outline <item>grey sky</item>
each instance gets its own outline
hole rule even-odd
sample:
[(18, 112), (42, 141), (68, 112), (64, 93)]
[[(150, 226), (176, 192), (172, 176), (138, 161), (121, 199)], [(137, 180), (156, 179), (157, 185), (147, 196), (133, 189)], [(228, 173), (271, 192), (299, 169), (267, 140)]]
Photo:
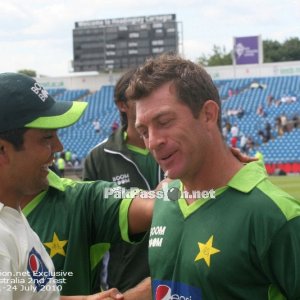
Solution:
[(230, 0), (197, 0), (172, 1), (168, 0), (135, 1), (130, 0), (34, 0), (12, 0), (0, 2), (0, 72), (13, 72), (23, 69), (34, 69), (40, 74), (55, 76), (68, 74), (69, 64), (73, 57), (72, 44), (72, 30), (76, 21), (129, 17), (160, 14), (168, 14), (175, 13), (178, 21), (183, 23), (183, 41), (185, 57), (194, 60), (202, 54), (210, 55), (213, 45), (225, 46), (227, 51), (231, 49), (233, 42), (233, 37), (256, 35), (261, 35), (263, 40), (270, 39), (282, 42), (288, 38), (295, 37), (300, 38), (300, 0), (281, 1), (277, 0)]

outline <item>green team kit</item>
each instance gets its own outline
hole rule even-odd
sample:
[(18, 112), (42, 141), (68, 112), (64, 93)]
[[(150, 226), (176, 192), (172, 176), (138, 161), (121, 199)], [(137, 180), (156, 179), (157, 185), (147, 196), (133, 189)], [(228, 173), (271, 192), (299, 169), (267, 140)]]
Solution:
[(37, 233), (52, 259), (54, 264), (58, 283), (59, 283), (62, 295), (92, 294), (94, 292), (99, 290), (99, 281), (97, 267), (110, 242), (118, 242), (121, 238), (121, 223), (123, 224), (122, 228), (126, 228), (127, 220), (127, 210), (129, 205), (129, 201), (120, 199), (116, 199), (111, 196), (104, 200), (105, 190), (115, 186), (114, 184), (104, 181), (94, 182), (81, 182), (58, 177), (56, 174), (50, 171), (48, 176), (49, 182), (49, 189), (37, 196), (23, 208), (23, 212), (32, 228)]
[[(149, 258), (152, 283), (153, 298), (157, 300), (168, 299), (193, 300), (266, 299), (300, 299), (300, 203), (272, 184), (267, 178), (264, 167), (258, 163), (254, 162), (243, 167), (229, 182), (226, 187), (216, 190), (215, 198), (207, 199), (199, 199), (188, 206), (184, 198), (177, 201), (156, 201), (149, 242)], [(178, 180), (171, 183), (169, 188), (183, 190), (182, 183)]]

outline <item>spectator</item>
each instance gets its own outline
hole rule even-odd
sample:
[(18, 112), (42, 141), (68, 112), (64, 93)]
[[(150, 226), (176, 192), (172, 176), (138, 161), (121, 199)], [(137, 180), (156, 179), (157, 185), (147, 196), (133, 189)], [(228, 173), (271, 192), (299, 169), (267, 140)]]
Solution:
[(60, 173), (60, 176), (63, 177), (65, 176), (65, 168), (66, 166), (65, 157), (64, 153), (61, 153), (59, 158), (57, 160), (57, 167)]
[(223, 127), (222, 132), (223, 136), (225, 139), (226, 140), (228, 136), (228, 133), (229, 135), (231, 129), (231, 125), (230, 122), (226, 122), (224, 126)]
[(256, 114), (261, 117), (265, 117), (265, 112), (262, 105), (260, 104), (257, 109)]
[(287, 117), (285, 113), (283, 113), (280, 117), (280, 123), (282, 128), (282, 132), (284, 133), (288, 131), (288, 127), (287, 124), (288, 126), (288, 121)]
[(292, 119), (294, 129), (295, 128), (299, 128), (300, 126), (300, 116), (299, 116), (296, 114), (295, 114)]
[(75, 165), (75, 161), (76, 162), (80, 161), (79, 162), (81, 161), (79, 160), (78, 157), (77, 153), (73, 151), (72, 154), (71, 159), (73, 167)]
[(236, 116), (240, 118), (244, 115), (244, 110), (243, 108), (239, 108), (237, 109), (231, 109), (227, 110), (227, 116)]
[(253, 89), (261, 89), (261, 90), (266, 88), (267, 86), (264, 84), (254, 81), (250, 84), (250, 88)]
[(65, 161), (68, 166), (71, 166), (72, 164), (72, 153), (68, 148), (65, 152)]
[(282, 122), (281, 118), (280, 116), (276, 117), (275, 122), (275, 123), (277, 134), (278, 136), (282, 136), (284, 132), (283, 131), (283, 127), (281, 122)]
[(237, 123), (233, 123), (235, 124), (231, 127), (231, 136), (234, 137), (238, 137), (239, 135), (239, 129)]
[(279, 100), (275, 100), (275, 101), (274, 104), (275, 102), (275, 107), (279, 107), (281, 104), (282, 103), (280, 99)]
[(285, 95), (281, 97), (280, 101), (283, 103), (288, 103), (286, 104), (292, 103), (297, 101), (297, 98), (294, 96), (287, 96)]
[(266, 142), (268, 142), (271, 138), (272, 140), (272, 128), (270, 123), (268, 121), (265, 126), (265, 132)]
[(234, 94), (237, 95), (238, 95), (240, 91), (239, 90), (237, 87), (234, 91)]
[(95, 119), (93, 122), (93, 125), (95, 133), (99, 134), (101, 129), (101, 127), (99, 119)]
[(236, 136), (232, 136), (231, 141), (231, 147), (236, 148), (237, 146), (238, 141), (238, 137)]
[(267, 97), (267, 105), (268, 107), (272, 105), (274, 98), (272, 94), (269, 94)]
[(255, 144), (252, 137), (248, 137), (247, 139), (247, 143), (245, 144), (248, 146), (246, 146), (248, 150), (248, 152), (248, 154), (250, 150), (251, 151), (255, 148)]
[(267, 141), (266, 135), (265, 134), (263, 130), (259, 130), (258, 132), (258, 136), (259, 136), (262, 143), (266, 143)]
[(244, 116), (245, 112), (243, 108), (241, 106), (238, 110), (237, 115), (238, 118), (242, 118)]
[(240, 137), (240, 148), (244, 153), (248, 153), (247, 145), (248, 139), (244, 133), (242, 133)]
[(119, 127), (119, 125), (117, 121), (114, 121), (112, 125), (112, 133), (114, 133)]
[(81, 161), (77, 158), (76, 158), (73, 163), (73, 167), (76, 169), (80, 169), (82, 166)]
[(51, 165), (50, 167), (49, 165), (49, 170), (53, 171), (56, 175), (60, 177), (61, 175), (61, 173), (58, 168), (57, 165), (56, 161), (54, 160), (52, 164)]

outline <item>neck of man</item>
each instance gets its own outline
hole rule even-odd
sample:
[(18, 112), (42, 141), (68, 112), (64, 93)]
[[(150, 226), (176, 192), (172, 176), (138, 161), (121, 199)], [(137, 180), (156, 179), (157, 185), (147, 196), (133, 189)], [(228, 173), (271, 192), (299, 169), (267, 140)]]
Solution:
[(126, 144), (129, 144), (140, 148), (145, 149), (145, 145), (143, 140), (138, 133), (135, 128), (134, 124), (131, 124), (129, 121), (128, 126), (126, 131), (127, 133), (127, 137)]
[[(243, 166), (243, 165), (231, 152), (227, 145), (222, 140), (214, 141), (214, 144), (206, 150), (206, 158), (203, 162), (199, 169), (193, 174), (188, 174), (180, 180), (183, 182), (184, 188), (187, 192), (192, 193), (192, 191), (206, 191), (215, 190), (222, 187), (225, 187), (230, 180)], [(186, 202), (191, 203), (197, 199), (188, 199)]]
[(20, 209), (20, 200), (21, 196), (19, 194), (16, 190), (5, 189), (4, 186), (3, 182), (2, 181), (3, 186), (1, 186), (0, 195), (0, 202), (4, 204), (4, 206), (7, 206), (15, 209), (18, 210)]
[(33, 198), (37, 195), (24, 195), (21, 199), (20, 204), (20, 208), (22, 209), (33, 199), (35, 199)]

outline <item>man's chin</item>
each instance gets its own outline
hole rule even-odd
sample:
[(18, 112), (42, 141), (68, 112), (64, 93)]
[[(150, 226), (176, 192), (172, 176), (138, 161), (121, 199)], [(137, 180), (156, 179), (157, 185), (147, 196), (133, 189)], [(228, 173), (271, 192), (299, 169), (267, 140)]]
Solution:
[(39, 183), (37, 187), (37, 184), (36, 186), (26, 190), (25, 192), (24, 190), (24, 197), (32, 199), (42, 192), (47, 190), (49, 186), (49, 185), (48, 181), (44, 181)]
[(179, 174), (178, 173), (174, 171), (169, 169), (170, 170), (166, 170), (165, 173), (165, 177), (173, 180), (176, 179), (180, 178), (178, 176)]
[(43, 177), (45, 178), (41, 178), (39, 182), (37, 184), (36, 193), (39, 193), (48, 189), (49, 185), (49, 182), (47, 177)]

